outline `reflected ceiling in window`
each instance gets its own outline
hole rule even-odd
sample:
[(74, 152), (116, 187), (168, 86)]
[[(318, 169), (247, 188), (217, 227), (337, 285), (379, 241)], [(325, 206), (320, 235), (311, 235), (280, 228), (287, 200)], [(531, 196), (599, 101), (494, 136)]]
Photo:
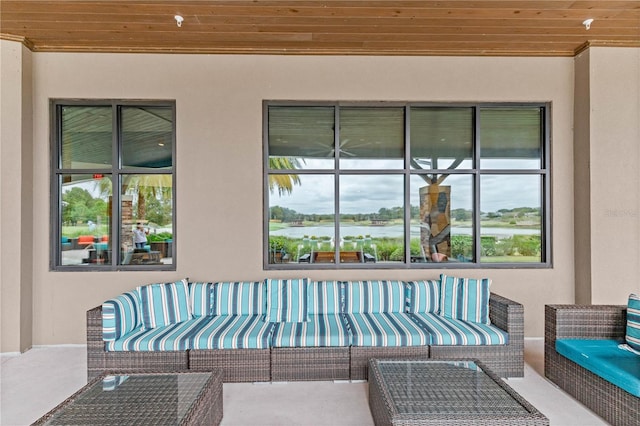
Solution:
[[(108, 168), (112, 167), (113, 125), (113, 109), (109, 106), (67, 106), (62, 109), (62, 168), (68, 169), (101, 168)], [(123, 167), (134, 167), (155, 169), (172, 167), (173, 135), (172, 131), (173, 117), (171, 107), (127, 107), (121, 108), (122, 132), (122, 155)]]

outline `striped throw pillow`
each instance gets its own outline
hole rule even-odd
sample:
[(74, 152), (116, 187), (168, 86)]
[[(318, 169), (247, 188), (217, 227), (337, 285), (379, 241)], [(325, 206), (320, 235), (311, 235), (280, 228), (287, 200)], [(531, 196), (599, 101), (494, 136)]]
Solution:
[(482, 324), (490, 324), (489, 313), (490, 283), (491, 285), (491, 279), (474, 279), (453, 277), (441, 274), (440, 310), (439, 314), (447, 318), (469, 321)]
[(267, 295), (265, 281), (258, 281), (254, 282), (248, 281), (240, 281), (236, 282), (218, 282), (214, 284), (213, 289), (214, 294), (213, 315), (264, 315), (266, 307), (266, 299)]
[(440, 282), (437, 280), (425, 280), (423, 281), (411, 281), (407, 282), (407, 313), (437, 313), (440, 308)]
[(181, 322), (186, 321), (192, 318), (189, 300), (188, 280), (184, 279), (179, 281), (171, 283), (156, 283), (138, 287), (137, 290), (139, 294), (141, 303), (141, 316), (143, 329), (151, 329)]
[(106, 301), (102, 305), (102, 314), (103, 336), (103, 341), (114, 341), (134, 330), (141, 325), (140, 314), (140, 305), (138, 293), (134, 291), (130, 291)]
[(627, 318), (626, 335), (625, 339), (627, 344), (638, 353), (640, 350), (640, 296), (635, 294), (630, 294), (627, 307)]
[(193, 283), (189, 283), (189, 294), (190, 298), (189, 302), (192, 310), (192, 315), (195, 317), (209, 316), (213, 315), (215, 300), (214, 283), (208, 282), (195, 282)]
[(267, 291), (267, 314), (266, 321), (271, 322), (305, 322), (309, 320), (308, 316), (307, 279), (266, 279)]
[(405, 309), (405, 283), (402, 281), (390, 280), (374, 280), (370, 281), (348, 281), (344, 282), (344, 294), (345, 300), (344, 307), (345, 313), (402, 313)]

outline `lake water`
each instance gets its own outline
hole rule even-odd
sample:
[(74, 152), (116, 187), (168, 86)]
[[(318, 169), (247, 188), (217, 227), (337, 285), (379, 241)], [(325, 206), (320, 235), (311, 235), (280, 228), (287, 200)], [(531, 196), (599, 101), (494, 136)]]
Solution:
[[(342, 225), (341, 230), (341, 236), (358, 236), (370, 235), (373, 237), (392, 237), (401, 238), (404, 234), (404, 227), (400, 225), (376, 226)], [(314, 236), (318, 237), (325, 236), (333, 237), (334, 233), (334, 226), (304, 226), (302, 227), (292, 227), (271, 231), (270, 235), (274, 236), (279, 235), (294, 238), (301, 238), (304, 236)], [(508, 237), (514, 235), (539, 235), (541, 230), (535, 229), (507, 228), (484, 228), (482, 236)], [(472, 227), (451, 227), (452, 235), (472, 235)], [(420, 237), (420, 227), (417, 225), (411, 225), (411, 237)]]

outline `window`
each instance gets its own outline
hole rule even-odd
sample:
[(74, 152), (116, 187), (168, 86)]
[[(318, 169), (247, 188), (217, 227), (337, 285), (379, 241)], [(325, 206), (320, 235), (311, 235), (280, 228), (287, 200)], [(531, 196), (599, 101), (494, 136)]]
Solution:
[(156, 102), (74, 101), (52, 100), (52, 177), (51, 181), (53, 230), (51, 270), (85, 270), (164, 269), (175, 270), (175, 224), (174, 209), (175, 193), (175, 102)]
[(271, 101), (264, 104), (265, 146), (264, 264), (267, 269), (342, 268), (548, 267), (550, 263), (548, 124), (549, 108), (548, 104), (475, 104), (321, 103), (309, 104)]

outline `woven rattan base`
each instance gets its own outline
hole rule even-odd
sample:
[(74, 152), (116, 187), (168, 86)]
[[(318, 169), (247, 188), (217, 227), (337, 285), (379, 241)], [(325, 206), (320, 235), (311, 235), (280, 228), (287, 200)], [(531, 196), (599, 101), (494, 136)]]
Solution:
[(404, 426), (421, 425), (549, 425), (548, 419), (488, 369), (478, 361), (470, 360), (455, 360), (451, 361), (439, 360), (382, 360), (372, 359), (369, 364), (369, 404), (376, 425), (400, 425)]
[(267, 382), (271, 380), (270, 373), (270, 349), (223, 349), (217, 350), (189, 350), (189, 369), (193, 371), (210, 371), (216, 369), (222, 369), (222, 382)]
[(349, 373), (349, 347), (312, 347), (310, 348), (273, 348), (271, 352), (271, 375), (272, 381), (293, 381), (316, 380), (347, 380), (350, 378)]
[(195, 373), (191, 372), (173, 373), (131, 373), (111, 372), (99, 376), (38, 420), (35, 425), (116, 425), (163, 424), (200, 426), (220, 424), (223, 416), (223, 389), (220, 370), (210, 372)]
[(425, 359), (429, 358), (429, 346), (394, 347), (357, 347), (353, 346), (351, 349), (351, 380), (368, 380), (368, 370), (369, 360), (374, 358), (381, 359), (391, 358), (398, 359), (408, 358), (415, 359)]

